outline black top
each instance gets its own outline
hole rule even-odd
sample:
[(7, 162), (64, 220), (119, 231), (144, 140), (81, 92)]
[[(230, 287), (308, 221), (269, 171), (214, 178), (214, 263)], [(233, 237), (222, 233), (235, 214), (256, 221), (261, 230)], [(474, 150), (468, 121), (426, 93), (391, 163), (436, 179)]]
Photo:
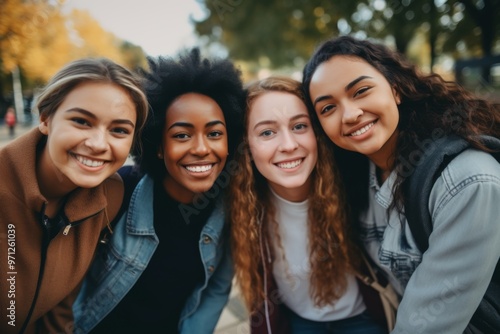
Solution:
[(181, 212), (186, 212), (186, 206), (174, 200), (166, 193), (161, 185), (155, 182), (154, 193), (154, 225), (156, 234), (160, 242), (153, 255), (147, 267), (129, 292), (110, 313), (91, 333), (153, 333), (157, 332), (168, 333), (177, 333), (181, 313), (187, 299), (192, 293), (195, 287), (202, 284), (205, 278), (204, 268), (200, 258), (199, 243), (201, 231), (214, 207), (213, 201), (201, 210), (194, 208), (199, 214), (193, 214), (189, 216), (189, 223), (184, 218)]

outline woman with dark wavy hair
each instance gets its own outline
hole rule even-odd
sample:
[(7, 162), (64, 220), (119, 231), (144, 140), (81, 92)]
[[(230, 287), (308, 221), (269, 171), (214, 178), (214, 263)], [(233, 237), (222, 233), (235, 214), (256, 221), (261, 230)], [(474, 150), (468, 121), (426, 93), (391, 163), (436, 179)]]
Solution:
[(386, 333), (385, 329), (377, 324), (368, 314), (355, 278), (356, 256), (355, 246), (350, 241), (339, 177), (332, 159), (332, 154), (324, 138), (316, 136), (300, 83), (290, 78), (272, 77), (252, 84), (248, 87), (247, 108), (244, 119), (245, 127), (243, 145), (238, 152), (237, 161), (240, 167), (231, 182), (230, 212), (233, 252), (236, 274), (245, 301), (251, 315), (252, 333), (320, 333), (332, 331), (336, 333)]
[[(471, 95), (455, 83), (445, 81), (436, 74), (424, 75), (398, 54), (381, 45), (345, 36), (323, 42), (312, 56), (303, 71), (303, 81), (307, 99), (326, 134), (336, 146), (336, 156), (347, 191), (352, 213), (359, 214), (359, 233), (367, 251), (386, 273), (393, 285), (402, 297), (393, 333), (462, 333), (468, 325), (482, 298), (492, 277), (500, 255), (500, 230), (497, 225), (500, 211), (500, 165), (480, 139), (482, 135), (500, 138), (500, 114), (494, 105)], [(410, 230), (404, 210), (407, 196), (403, 186), (405, 180), (419, 163), (418, 156), (424, 156), (451, 135), (462, 138), (472, 146), (453, 159), (442, 171), (433, 186), (428, 202), (433, 227), (428, 242), (428, 249), (422, 255)]]
[(142, 151), (135, 151), (139, 169), (127, 166), (120, 170), (125, 186), (132, 189), (132, 194), (107, 243), (103, 244), (85, 281), (74, 309), (75, 317), (75, 333), (152, 333), (160, 331), (166, 333), (212, 333), (229, 295), (233, 273), (231, 265), (222, 198), (232, 172), (229, 162), (241, 132), (239, 118), (242, 114), (245, 98), (239, 72), (228, 59), (204, 59), (197, 48), (176, 58), (149, 59), (150, 70), (144, 74), (146, 94), (152, 109), (142, 136)]

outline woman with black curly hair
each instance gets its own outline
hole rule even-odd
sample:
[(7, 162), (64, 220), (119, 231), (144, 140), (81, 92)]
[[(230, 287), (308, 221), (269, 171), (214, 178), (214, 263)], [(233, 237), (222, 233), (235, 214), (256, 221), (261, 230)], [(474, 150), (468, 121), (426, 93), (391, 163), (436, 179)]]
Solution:
[[(325, 133), (337, 147), (336, 156), (347, 191), (352, 213), (359, 214), (360, 235), (367, 251), (386, 273), (390, 281), (402, 297), (393, 333), (460, 333), (481, 325), (474, 321), (469, 324), (492, 278), (500, 256), (500, 230), (498, 225), (500, 213), (500, 165), (491, 153), (496, 149), (486, 143), (497, 143), (500, 136), (500, 115), (493, 104), (473, 96), (452, 82), (445, 82), (438, 74), (424, 75), (398, 54), (381, 45), (345, 36), (327, 41), (320, 46), (306, 65), (303, 78), (306, 94)], [(406, 190), (406, 180), (431, 152), (454, 136), (471, 146), (457, 155), (436, 177), (423, 211), (429, 211), (432, 223), (427, 250), (423, 253), (408, 222), (407, 198), (414, 189)]]
[(134, 189), (125, 212), (118, 221), (110, 238), (100, 249), (74, 306), (75, 322), (75, 333), (140, 333), (164, 332), (169, 333), (212, 333), (228, 297), (231, 286), (232, 274), (226, 231), (222, 197), (232, 171), (230, 161), (241, 132), (240, 116), (244, 106), (245, 96), (239, 72), (229, 60), (212, 60), (201, 58), (199, 49), (194, 49), (176, 59), (149, 59), (150, 70), (144, 74), (146, 94), (152, 109), (142, 136), (142, 151), (136, 150), (137, 168), (125, 167), (120, 172), (127, 187)]

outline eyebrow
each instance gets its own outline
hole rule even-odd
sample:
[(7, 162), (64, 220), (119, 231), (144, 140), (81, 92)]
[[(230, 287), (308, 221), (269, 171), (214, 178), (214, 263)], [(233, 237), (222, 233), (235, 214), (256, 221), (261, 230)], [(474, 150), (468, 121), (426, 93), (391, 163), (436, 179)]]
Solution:
[[(99, 118), (91, 112), (81, 108), (75, 107), (77, 108), (72, 108), (65, 111), (66, 112), (74, 112), (78, 113), (83, 114), (88, 117), (94, 120), (96, 120)], [(115, 119), (111, 121), (113, 122), (111, 123), (126, 124), (127, 124), (135, 128), (135, 124), (131, 121), (127, 119)]]
[[(169, 127), (168, 127), (167, 131), (168, 131), (174, 127), (181, 127), (194, 128), (194, 126), (192, 123), (184, 122), (175, 122)], [(220, 124), (224, 126), (225, 127), (226, 125), (220, 120), (213, 120), (215, 121), (211, 121), (205, 124), (205, 128), (207, 128)]]
[[(360, 76), (349, 83), (345, 86), (344, 90), (347, 91), (349, 90), (359, 82), (365, 79), (372, 79), (372, 77), (364, 75), (362, 76)], [(316, 106), (316, 104), (326, 99), (332, 98), (334, 96), (330, 95), (324, 95), (315, 99), (313, 105)]]
[[(272, 124), (276, 124), (278, 122), (274, 120), (265, 120), (256, 124), (253, 129), (255, 130), (258, 127), (264, 125)], [(293, 120), (299, 119), (304, 117), (309, 118), (309, 115), (307, 114), (302, 113), (294, 116), (290, 118), (290, 121), (295, 121)]]

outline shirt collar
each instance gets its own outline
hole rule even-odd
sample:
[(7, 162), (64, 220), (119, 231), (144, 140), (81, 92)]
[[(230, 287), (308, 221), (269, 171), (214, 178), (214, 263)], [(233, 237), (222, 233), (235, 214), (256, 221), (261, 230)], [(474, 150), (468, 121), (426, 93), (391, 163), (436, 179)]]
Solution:
[(383, 183), (382, 185), (379, 185), (376, 172), (376, 166), (370, 159), (369, 164), (369, 184), (371, 191), (373, 191), (375, 195), (375, 198), (380, 205), (387, 209), (393, 201), (393, 195), (392, 191), (394, 187), (396, 180), (397, 175), (393, 169), (388, 177)]

